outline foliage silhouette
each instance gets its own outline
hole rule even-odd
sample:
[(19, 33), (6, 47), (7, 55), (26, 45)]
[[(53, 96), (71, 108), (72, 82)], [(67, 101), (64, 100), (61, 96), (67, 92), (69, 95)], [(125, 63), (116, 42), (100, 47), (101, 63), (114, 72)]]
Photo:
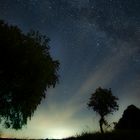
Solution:
[(120, 130), (137, 130), (135, 129), (139, 130), (138, 129), (140, 130), (140, 109), (133, 105), (129, 105), (125, 111), (124, 112), (121, 119), (119, 120), (115, 127), (115, 129)]
[(118, 106), (117, 102), (118, 98), (112, 95), (112, 93), (111, 89), (107, 90), (109, 89), (104, 89), (100, 87), (98, 88), (97, 88), (95, 92), (92, 94), (88, 104), (88, 107), (92, 108), (92, 109), (100, 115), (100, 119), (99, 122), (101, 133), (104, 133), (103, 128), (103, 124), (106, 125), (107, 125), (107, 122), (104, 117), (108, 114), (112, 113), (113, 111), (118, 110)]
[(8, 25), (4, 21), (0, 21), (0, 117), (4, 122), (4, 126), (7, 128), (20, 129), (23, 125), (27, 124), (27, 120), (31, 118), (38, 105), (39, 105), (43, 97), (45, 99), (45, 92), (48, 88), (52, 86), (54, 87), (58, 81), (58, 75), (59, 63), (57, 60), (53, 60), (49, 52), (49, 39), (45, 36), (44, 36), (37, 32), (32, 31), (25, 35), (17, 26)]

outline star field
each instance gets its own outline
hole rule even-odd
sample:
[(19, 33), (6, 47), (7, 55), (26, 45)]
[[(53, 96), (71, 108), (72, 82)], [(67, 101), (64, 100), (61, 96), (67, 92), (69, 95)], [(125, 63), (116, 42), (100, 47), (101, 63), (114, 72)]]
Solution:
[(87, 103), (91, 93), (98, 87), (101, 86), (105, 88), (112, 88), (113, 94), (119, 97), (120, 110), (112, 115), (108, 116), (108, 122), (117, 121), (120, 117), (124, 109), (130, 104), (134, 104), (140, 107), (139, 101), (140, 97), (140, 37), (140, 4), (139, 0), (61, 0), (0, 0), (0, 18), (11, 24), (19, 26), (25, 33), (31, 30), (31, 29), (38, 30), (42, 33), (47, 35), (51, 40), (50, 45), (51, 49), (50, 49), (52, 56), (60, 61), (60, 68), (59, 72), (60, 76), (60, 82), (54, 89), (50, 89), (47, 93), (47, 97), (38, 108), (28, 125), (20, 131), (17, 132), (13, 130), (6, 130), (2, 128), (4, 135), (15, 137), (42, 138), (62, 138), (80, 133), (84, 130), (91, 131), (95, 131), (99, 130), (98, 123), (98, 115), (90, 110), (87, 109)]

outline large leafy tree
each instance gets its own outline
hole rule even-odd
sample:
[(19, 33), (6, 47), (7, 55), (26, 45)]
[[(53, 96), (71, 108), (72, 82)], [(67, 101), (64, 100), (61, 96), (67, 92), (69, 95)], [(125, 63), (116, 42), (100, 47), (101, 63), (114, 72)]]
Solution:
[(118, 106), (117, 102), (118, 98), (112, 95), (112, 93), (111, 89), (104, 89), (100, 87), (98, 88), (97, 88), (93, 94), (92, 94), (88, 104), (88, 107), (92, 108), (92, 109), (100, 115), (100, 121), (99, 119), (100, 128), (102, 133), (104, 132), (103, 129), (103, 124), (106, 125), (107, 123), (104, 117), (109, 114), (116, 110), (118, 110)]
[(41, 103), (42, 98), (45, 98), (45, 94), (47, 89), (52, 86), (54, 87), (58, 81), (58, 73), (59, 63), (57, 60), (53, 60), (50, 54), (49, 49), (49, 40), (46, 36), (42, 36), (39, 32), (31, 32), (26, 34), (22, 33), (20, 29), (16, 26), (11, 26), (7, 24), (3, 21), (0, 21), (0, 117), (2, 121), (7, 128), (20, 129), (23, 125), (27, 124), (27, 120), (31, 118), (38, 105)]

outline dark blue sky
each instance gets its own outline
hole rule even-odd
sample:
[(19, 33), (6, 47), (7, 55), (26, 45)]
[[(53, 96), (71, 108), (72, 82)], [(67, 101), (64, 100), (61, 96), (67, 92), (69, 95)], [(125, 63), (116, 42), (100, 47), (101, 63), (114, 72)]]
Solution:
[(18, 25), (24, 32), (28, 32), (31, 29), (38, 30), (42, 33), (48, 36), (51, 40), (50, 44), (52, 57), (60, 61), (60, 82), (54, 89), (50, 89), (47, 93), (47, 97), (38, 108), (28, 125), (20, 131), (7, 130), (6, 132), (3, 128), (3, 135), (30, 138), (59, 138), (77, 134), (85, 130), (90, 131), (96, 131), (99, 129), (98, 124), (98, 115), (91, 110), (87, 110), (87, 105), (88, 99), (97, 87), (101, 86), (104, 88), (112, 88), (113, 94), (119, 97), (120, 110), (112, 115), (108, 116), (109, 122), (116, 121), (119, 119), (127, 105), (134, 104), (140, 107), (139, 101), (140, 97), (140, 19), (140, 0), (0, 0), (0, 18), (11, 24)]

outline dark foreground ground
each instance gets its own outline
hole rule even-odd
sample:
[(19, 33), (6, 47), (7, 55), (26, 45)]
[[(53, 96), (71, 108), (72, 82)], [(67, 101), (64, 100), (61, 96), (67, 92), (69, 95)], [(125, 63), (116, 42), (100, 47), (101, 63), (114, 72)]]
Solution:
[(68, 138), (63, 140), (140, 140), (140, 131), (115, 131), (113, 132), (108, 132), (103, 134), (99, 133), (84, 133), (79, 136)]
[[(76, 136), (63, 139), (61, 140), (140, 140), (140, 130), (136, 130), (138, 131), (118, 131), (108, 132), (103, 134), (99, 133), (83, 133), (80, 135), (78, 135)], [(0, 140), (18, 140), (18, 139), (2, 138), (0, 138)], [(44, 139), (47, 140), (49, 139)]]

